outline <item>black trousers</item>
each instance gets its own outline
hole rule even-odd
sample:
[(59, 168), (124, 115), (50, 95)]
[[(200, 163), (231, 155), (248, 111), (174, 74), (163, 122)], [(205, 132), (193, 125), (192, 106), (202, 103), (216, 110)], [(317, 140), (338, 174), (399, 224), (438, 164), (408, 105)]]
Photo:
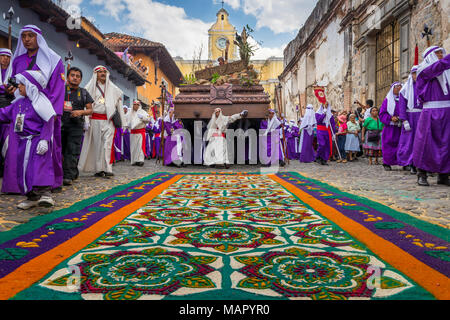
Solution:
[(84, 133), (83, 130), (83, 125), (74, 124), (68, 123), (69, 124), (63, 123), (61, 131), (62, 146), (63, 166), (63, 174), (64, 179), (68, 179), (73, 180), (77, 178), (79, 174), (77, 166), (78, 166), (79, 157), (81, 152), (81, 146)]

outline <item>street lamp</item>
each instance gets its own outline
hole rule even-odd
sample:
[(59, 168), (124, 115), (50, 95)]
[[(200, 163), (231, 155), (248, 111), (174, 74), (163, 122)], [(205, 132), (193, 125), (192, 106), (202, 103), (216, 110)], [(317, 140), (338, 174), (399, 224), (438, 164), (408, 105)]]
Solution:
[[(12, 48), (12, 34), (11, 36), (12, 30), (12, 25), (13, 17), (15, 13), (13, 7), (11, 6), (7, 13), (3, 13), (3, 16), (4, 20), (9, 20), (9, 24), (8, 41), (8, 46), (11, 51)], [(18, 24), (19, 22), (20, 24), (20, 19), (18, 16), (16, 20)]]

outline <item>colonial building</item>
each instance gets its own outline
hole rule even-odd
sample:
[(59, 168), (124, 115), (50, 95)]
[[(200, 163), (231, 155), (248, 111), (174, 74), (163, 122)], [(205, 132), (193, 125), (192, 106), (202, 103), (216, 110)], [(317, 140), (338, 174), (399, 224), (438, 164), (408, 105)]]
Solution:
[(130, 64), (134, 67), (140, 62), (141, 66), (147, 70), (145, 76), (146, 82), (143, 86), (138, 88), (138, 98), (144, 105), (144, 107), (151, 105), (151, 101), (156, 101), (161, 94), (161, 84), (164, 84), (168, 92), (174, 96), (176, 93), (176, 88), (182, 81), (182, 74), (164, 45), (145, 39), (124, 34), (116, 33), (109, 33), (105, 35), (103, 42), (107, 47), (121, 55), (128, 47), (128, 53), (134, 58)]
[[(102, 44), (103, 34), (85, 18), (76, 21), (64, 10), (50, 0), (33, 1), (25, 0), (15, 0), (13, 1), (0, 1), (0, 13), (6, 13), (12, 5), (15, 14), (12, 26), (12, 50), (16, 49), (19, 34), (21, 29), (24, 25), (31, 24), (38, 26), (41, 30), (50, 48), (60, 55), (67, 68), (69, 63), (81, 69), (83, 73), (83, 80), (81, 84), (83, 86), (90, 80), (94, 67), (98, 65), (105, 65), (110, 72), (112, 81), (124, 92), (123, 102), (128, 105), (132, 100), (137, 98), (137, 87), (144, 85), (145, 81), (142, 73), (129, 66), (112, 51)], [(0, 46), (8, 47), (8, 22), (2, 18), (0, 22)], [(65, 60), (69, 55), (69, 50), (72, 54), (73, 60)], [(16, 17), (20, 17), (20, 23), (17, 23)]]
[[(174, 58), (177, 65), (185, 77), (192, 74), (196, 71), (217, 63), (217, 58), (225, 56), (226, 43), (229, 41), (228, 61), (235, 61), (240, 59), (238, 48), (234, 43), (236, 33), (241, 33), (229, 22), (229, 13), (223, 8), (218, 11), (216, 21), (209, 30), (208, 51), (208, 60), (185, 60), (179, 56)], [(283, 69), (283, 57), (271, 57), (265, 60), (251, 60), (250, 63), (259, 74), (260, 83), (271, 97), (272, 105), (275, 100), (274, 92), (276, 87), (279, 83), (278, 77)]]
[(380, 107), (393, 81), (405, 81), (414, 62), (416, 44), (419, 52), (419, 64), (422, 60), (422, 53), (427, 46), (427, 39), (422, 37), (425, 24), (434, 31), (429, 38), (431, 44), (442, 46), (449, 52), (450, 46), (450, 25), (449, 21), (450, 11), (450, 2), (435, 0), (319, 0), (315, 8), (294, 40), (290, 42), (284, 51), (284, 70), (279, 77), (281, 84), (282, 107), (288, 118), (294, 119), (297, 117), (296, 106), (300, 104), (303, 111), (308, 103), (318, 106), (313, 89), (316, 85), (325, 87), (327, 98), (334, 109), (339, 110), (357, 108), (353, 101), (358, 100), (364, 103), (366, 99), (371, 99)]

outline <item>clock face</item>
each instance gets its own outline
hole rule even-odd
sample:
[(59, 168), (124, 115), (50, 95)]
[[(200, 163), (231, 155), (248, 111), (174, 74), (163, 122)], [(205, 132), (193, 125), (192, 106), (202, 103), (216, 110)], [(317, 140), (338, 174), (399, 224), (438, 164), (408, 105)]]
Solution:
[(223, 37), (222, 37), (218, 39), (216, 43), (217, 47), (222, 50), (226, 49), (226, 43), (227, 39)]

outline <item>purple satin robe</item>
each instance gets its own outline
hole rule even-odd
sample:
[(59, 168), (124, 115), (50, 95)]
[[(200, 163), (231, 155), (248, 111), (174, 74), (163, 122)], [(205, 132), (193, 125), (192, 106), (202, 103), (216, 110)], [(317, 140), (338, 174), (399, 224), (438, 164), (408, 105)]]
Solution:
[[(332, 137), (330, 140), (330, 135), (328, 131), (321, 130), (317, 130), (317, 152), (316, 157), (317, 157), (325, 161), (327, 161), (330, 159), (332, 150), (332, 144), (333, 142)], [(317, 123), (317, 126), (325, 126), (324, 122), (327, 114), (322, 114), (316, 113), (315, 115)], [(336, 127), (335, 121), (332, 116), (330, 119), (330, 125), (331, 129)], [(331, 136), (334, 134), (332, 132)]]
[(415, 103), (414, 108), (411, 112), (407, 107), (408, 101), (401, 93), (399, 96), (399, 118), (403, 121), (408, 121), (412, 130), (407, 131), (402, 125), (401, 132), (397, 154), (398, 165), (402, 166), (406, 166), (413, 165), (413, 147), (415, 139), (416, 132), (418, 127), (418, 123), (420, 116), (422, 107), (421, 103), (418, 103), (416, 86), (414, 83), (414, 99)]
[(390, 115), (387, 110), (387, 99), (385, 99), (382, 104), (379, 116), (380, 120), (384, 125), (381, 138), (382, 148), (383, 164), (390, 165), (398, 165), (397, 154), (401, 132), (401, 128), (399, 126), (391, 124), (391, 120), (392, 116), (399, 116), (399, 104), (397, 99), (396, 104), (393, 115)]
[[(64, 76), (65, 70), (62, 60), (60, 60), (54, 70), (47, 84), (47, 86), (43, 91), (52, 104), (57, 115), (54, 122), (54, 139), (52, 155), (53, 167), (55, 171), (55, 181), (52, 188), (57, 188), (62, 186), (63, 177), (62, 158), (61, 126), (61, 117), (63, 113), (65, 90), (65, 80)], [(27, 53), (16, 58), (12, 62), (12, 77), (19, 73), (26, 71), (32, 59)], [(31, 70), (40, 70), (36, 63)]]
[(122, 135), (123, 129), (121, 128), (117, 128), (116, 131), (114, 138), (114, 147), (115, 159), (116, 163), (118, 161), (124, 160), (122, 158), (122, 151), (121, 153), (122, 147)]
[[(267, 134), (268, 137), (260, 136), (260, 148), (259, 152), (260, 162), (265, 165), (271, 163), (275, 163), (275, 159), (271, 158), (275, 155), (272, 155), (272, 144), (277, 145), (278, 149), (278, 160), (283, 162), (284, 158), (284, 154), (282, 148), (282, 140), (281, 142), (282, 137), (278, 134), (280, 139), (276, 139), (272, 142), (272, 134), (275, 132), (279, 132), (281, 125), (274, 130), (274, 131)], [(268, 120), (262, 120), (260, 124), (260, 129), (265, 130), (268, 126)]]
[[(5, 123), (11, 123), (9, 133), (8, 151), (6, 156), (4, 176), (2, 186), (2, 192), (7, 193), (19, 193), (24, 195), (32, 190), (35, 186), (53, 186), (55, 178), (55, 172), (53, 167), (52, 154), (52, 140), (54, 129), (54, 116), (47, 122), (42, 119), (35, 111), (29, 99), (24, 98), (7, 107), (0, 109), (0, 122)], [(14, 125), (19, 109), (25, 114), (23, 132), (18, 133), (14, 132)], [(38, 155), (36, 151), (39, 140), (46, 140), (50, 149), (43, 155)], [(29, 142), (29, 157), (27, 165), (25, 166), (26, 148)]]
[[(172, 163), (175, 163), (174, 161), (180, 161), (176, 163), (182, 163), (181, 162), (184, 160), (179, 156), (177, 152), (177, 142), (176, 137), (172, 135), (171, 131), (172, 127), (174, 131), (178, 129), (182, 129), (183, 126), (179, 119), (173, 122), (164, 122), (164, 128), (165, 132), (164, 139), (164, 165), (166, 166)], [(182, 142), (182, 136), (181, 139)]]
[[(418, 168), (429, 172), (440, 173), (450, 173), (450, 106), (450, 86), (447, 84), (448, 95), (445, 95), (438, 81), (435, 77), (440, 75), (444, 71), (450, 69), (450, 54), (439, 61), (431, 65), (418, 74), (416, 82), (416, 86), (419, 98), (424, 106), (419, 119), (413, 151), (413, 163)], [(426, 108), (426, 102), (447, 101), (441, 105), (447, 108)]]
[(155, 123), (152, 128), (153, 136), (153, 145), (152, 154), (157, 160), (158, 156), (159, 155), (161, 159), (162, 158), (161, 139), (161, 135), (162, 129), (161, 131), (162, 125), (162, 119), (157, 120), (158, 126)]
[[(310, 136), (306, 129), (303, 129), (301, 134), (300, 136), (301, 145), (299, 146), (300, 152), (299, 157), (299, 161), (303, 163), (307, 163), (314, 162), (316, 158), (316, 155), (313, 146), (314, 132), (312, 132)], [(302, 139), (301, 135), (304, 135)]]

